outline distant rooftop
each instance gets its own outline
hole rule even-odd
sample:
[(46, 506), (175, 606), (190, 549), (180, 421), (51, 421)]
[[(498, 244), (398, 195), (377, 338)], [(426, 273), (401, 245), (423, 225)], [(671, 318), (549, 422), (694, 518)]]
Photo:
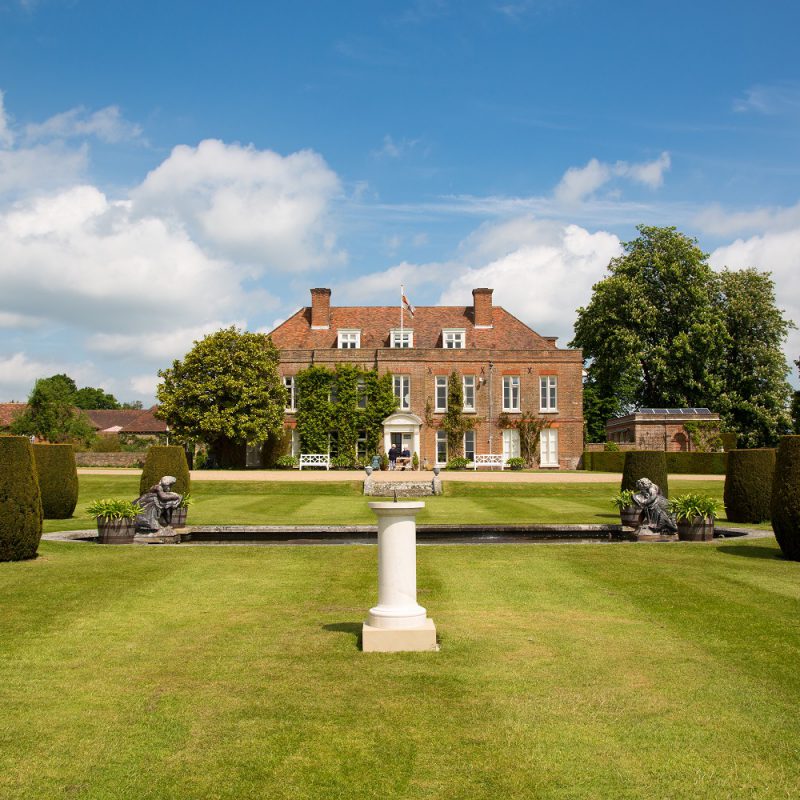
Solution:
[(704, 415), (712, 413), (708, 408), (703, 407), (699, 408), (642, 408), (632, 413), (643, 414), (657, 414), (661, 415), (665, 414)]

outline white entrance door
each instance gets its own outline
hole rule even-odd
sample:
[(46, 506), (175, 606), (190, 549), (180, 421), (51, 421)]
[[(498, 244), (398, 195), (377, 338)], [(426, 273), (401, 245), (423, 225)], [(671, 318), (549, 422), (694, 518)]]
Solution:
[(515, 429), (507, 429), (502, 431), (503, 451), (503, 460), (504, 462), (511, 458), (516, 458), (520, 456), (519, 437), (519, 432)]
[(540, 436), (540, 467), (559, 467), (558, 448), (558, 429), (550, 428), (541, 431)]

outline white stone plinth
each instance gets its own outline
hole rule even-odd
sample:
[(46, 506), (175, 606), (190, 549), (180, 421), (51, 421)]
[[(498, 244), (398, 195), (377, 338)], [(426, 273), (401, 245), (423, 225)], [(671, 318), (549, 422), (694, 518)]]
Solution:
[(426, 609), (418, 604), (416, 598), (416, 515), (425, 503), (418, 501), (400, 502), (376, 502), (368, 504), (378, 517), (378, 604), (369, 610), (369, 616), (362, 629), (362, 647), (364, 651), (394, 652), (410, 650), (437, 650), (435, 625), (426, 615)]

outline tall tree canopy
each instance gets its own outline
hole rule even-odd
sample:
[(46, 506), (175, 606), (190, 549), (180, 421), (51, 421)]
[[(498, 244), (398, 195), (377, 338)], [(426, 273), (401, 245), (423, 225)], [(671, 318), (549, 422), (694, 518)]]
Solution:
[(86, 417), (74, 405), (75, 383), (68, 376), (61, 374), (37, 380), (27, 402), (28, 406), (24, 413), (15, 419), (11, 427), (12, 432), (24, 435), (34, 435), (49, 442), (60, 443), (74, 441), (87, 446), (95, 436), (94, 428)]
[(75, 392), (73, 398), (73, 402), (76, 407), (86, 410), (93, 409), (102, 409), (113, 410), (121, 408), (120, 404), (112, 394), (105, 392), (102, 388), (84, 387)]
[(695, 241), (671, 227), (638, 226), (639, 237), (624, 245), (624, 254), (609, 263), (609, 275), (594, 286), (590, 305), (579, 309), (572, 346), (581, 347), (587, 360), (587, 388), (592, 402), (587, 404), (587, 428), (596, 435), (606, 420), (588, 418), (593, 414), (622, 413), (638, 407), (667, 407), (706, 406), (721, 413), (726, 426), (738, 433), (740, 443), (754, 446), (772, 443), (789, 425), (786, 410), (789, 394), (786, 363), (780, 347), (791, 324), (776, 307), (772, 282), (769, 276), (754, 269), (716, 274)]
[(278, 370), (279, 354), (271, 339), (263, 334), (243, 332), (233, 326), (209, 335), (197, 342), (182, 360), (175, 360), (171, 368), (158, 372), (163, 382), (158, 386), (159, 414), (179, 438), (206, 442), (219, 457), (233, 445), (256, 444), (281, 431), (287, 394)]

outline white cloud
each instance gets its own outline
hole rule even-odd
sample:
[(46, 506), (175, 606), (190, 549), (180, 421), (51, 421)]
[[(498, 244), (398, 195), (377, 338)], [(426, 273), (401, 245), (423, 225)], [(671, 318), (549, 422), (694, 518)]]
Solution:
[[(494, 289), (493, 299), (542, 335), (557, 335), (562, 339), (561, 346), (571, 337), (575, 310), (590, 299), (592, 285), (601, 278), (610, 259), (621, 254), (621, 243), (615, 235), (603, 231), (592, 233), (580, 226), (529, 220), (521, 220), (501, 226), (485, 226), (474, 238), (473, 246), (475, 254), (505, 253), (483, 265), (463, 270), (442, 293), (440, 303), (471, 305), (473, 287), (486, 286)], [(504, 232), (508, 238), (503, 246)]]
[(38, 327), (42, 325), (44, 321), (39, 317), (9, 312), (0, 312), (0, 328), (30, 329)]
[[(771, 272), (775, 285), (777, 306), (786, 310), (787, 317), (800, 326), (800, 226), (791, 230), (767, 232), (745, 239), (739, 239), (728, 245), (718, 248), (711, 253), (709, 263), (716, 269), (721, 269), (726, 266), (732, 269), (751, 267)], [(800, 356), (800, 330), (790, 332), (785, 350), (792, 361)]]
[(555, 189), (555, 198), (560, 202), (568, 204), (580, 202), (583, 198), (593, 193), (599, 188), (610, 180), (612, 173), (609, 165), (599, 162), (596, 158), (592, 158), (584, 167), (572, 167), (568, 169)]
[(311, 151), (300, 151), (284, 157), (276, 153), (214, 140), (205, 140), (196, 147), (179, 146), (131, 193), (133, 217), (157, 217), (185, 228), (194, 241), (224, 257), (244, 261), (261, 269), (291, 271), (342, 263), (346, 255), (337, 249), (333, 226), (329, 217), (331, 200), (341, 191), (339, 179), (319, 155)]
[(649, 162), (633, 163), (618, 161), (612, 165), (593, 158), (583, 167), (571, 167), (564, 174), (554, 191), (554, 197), (558, 202), (569, 205), (579, 203), (616, 177), (624, 178), (647, 186), (652, 189), (659, 188), (663, 183), (664, 172), (671, 167), (671, 159), (669, 153), (665, 151), (656, 159)]
[(771, 85), (758, 84), (746, 90), (743, 97), (735, 99), (733, 105), (733, 111), (740, 113), (756, 113), (766, 115), (795, 114), (800, 110), (800, 84), (793, 82), (787, 82)]
[(0, 397), (23, 401), (27, 398), (36, 380), (43, 377), (66, 372), (80, 385), (89, 384), (96, 375), (95, 369), (91, 363), (76, 363), (66, 364), (62, 361), (52, 361), (32, 358), (22, 351), (7, 355), (0, 355)]
[(41, 123), (33, 123), (26, 126), (25, 131), (26, 138), (30, 141), (36, 141), (44, 139), (61, 139), (94, 137), (106, 143), (118, 143), (122, 141), (140, 139), (143, 129), (137, 124), (125, 120), (117, 106), (109, 106), (92, 113), (83, 107), (77, 107), (55, 115)]
[(144, 397), (148, 398), (148, 401), (155, 396), (156, 389), (160, 381), (160, 379), (156, 373), (144, 373), (130, 378), (129, 383), (130, 388), (136, 393)]
[(58, 142), (27, 148), (0, 150), (0, 194), (27, 194), (44, 192), (76, 181), (85, 173), (88, 162), (88, 149), (85, 144), (75, 148), (69, 148)]
[(12, 147), (14, 140), (14, 136), (10, 128), (10, 121), (4, 106), (4, 92), (0, 89), (0, 148)]
[(377, 158), (383, 157), (393, 159), (398, 159), (408, 154), (421, 143), (421, 139), (405, 139), (395, 140), (390, 134), (385, 134), (381, 148), (373, 151), (372, 155)]
[(785, 208), (776, 207), (760, 208), (745, 211), (729, 212), (725, 210), (718, 203), (703, 210), (696, 215), (694, 222), (703, 231), (715, 235), (724, 236), (736, 234), (783, 230), (789, 230), (800, 227), (800, 202), (793, 206)]

